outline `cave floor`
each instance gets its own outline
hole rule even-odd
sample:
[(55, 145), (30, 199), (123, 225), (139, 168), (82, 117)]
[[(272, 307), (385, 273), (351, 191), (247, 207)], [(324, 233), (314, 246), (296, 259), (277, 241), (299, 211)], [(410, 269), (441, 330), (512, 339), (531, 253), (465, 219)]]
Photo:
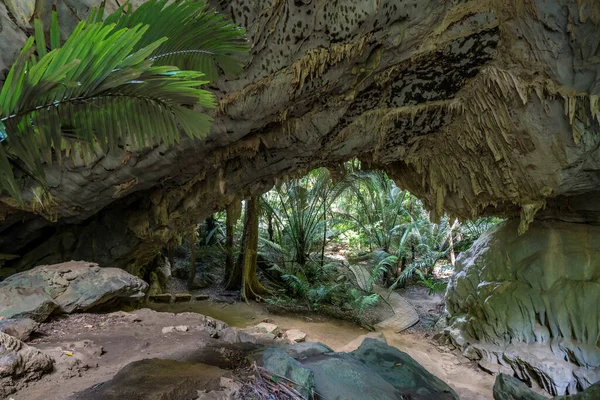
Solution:
[[(73, 344), (88, 340), (96, 347), (101, 346), (103, 350), (102, 355), (73, 366), (66, 367), (59, 363), (56, 371), (12, 395), (13, 400), (35, 400), (66, 399), (73, 394), (110, 379), (124, 366), (134, 361), (149, 358), (158, 358), (182, 361), (202, 362), (224, 368), (236, 368), (235, 361), (230, 365), (220, 365), (219, 357), (214, 356), (216, 351), (224, 346), (224, 342), (211, 338), (209, 332), (192, 329), (203, 322), (205, 315), (222, 320), (235, 328), (255, 325), (267, 318), (284, 330), (294, 328), (307, 332), (307, 341), (317, 341), (339, 350), (368, 331), (349, 322), (321, 316), (271, 314), (264, 305), (239, 303), (230, 304), (205, 301), (188, 303), (156, 306), (162, 312), (146, 309), (137, 310), (131, 313), (101, 314), (76, 314), (58, 318), (42, 325), (42, 335), (33, 339), (30, 344), (43, 350), (54, 349), (55, 352), (71, 348)], [(407, 353), (432, 373), (449, 384), (463, 400), (481, 400), (492, 399), (492, 389), (495, 378), (482, 371), (473, 363), (454, 350), (440, 346), (430, 339), (431, 332), (418, 325), (402, 333), (383, 332), (389, 344)], [(181, 325), (191, 327), (187, 332), (162, 333), (163, 327)], [(426, 303), (432, 300), (413, 289), (415, 303), (421, 297)], [(426, 304), (415, 304), (417, 309), (432, 309)]]

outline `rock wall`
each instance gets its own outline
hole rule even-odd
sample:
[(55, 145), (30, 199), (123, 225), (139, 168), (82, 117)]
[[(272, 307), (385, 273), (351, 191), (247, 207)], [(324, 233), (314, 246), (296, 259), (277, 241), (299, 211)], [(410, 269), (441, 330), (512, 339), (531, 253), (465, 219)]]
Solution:
[(553, 395), (574, 393), (600, 380), (600, 226), (557, 222), (533, 222), (524, 236), (517, 236), (518, 221), (507, 221), (480, 238), (469, 251), (462, 254), (457, 260), (457, 272), (450, 282), (446, 296), (449, 326), (446, 330), (469, 358), (482, 358), (484, 362), (500, 364), (512, 368), (518, 377), (542, 387)]
[[(5, 195), (0, 195), (0, 278), (36, 265), (75, 259), (86, 259), (142, 275), (166, 243), (176, 241), (194, 224), (235, 201), (269, 190), (278, 180), (302, 174), (318, 166), (334, 167), (355, 156), (366, 165), (387, 170), (400, 185), (421, 197), (436, 217), (445, 211), (464, 218), (487, 214), (523, 217), (522, 231), (533, 218), (551, 217), (571, 221), (600, 221), (600, 77), (599, 48), (600, 3), (595, 0), (346, 0), (330, 1), (216, 0), (211, 3), (246, 28), (252, 48), (240, 77), (225, 77), (211, 87), (220, 101), (211, 135), (203, 141), (183, 140), (178, 146), (135, 151), (125, 145), (123, 150), (92, 155), (86, 166), (77, 157), (61, 167), (56, 165), (45, 168), (50, 189), (46, 192), (24, 174), (19, 178), (27, 204), (19, 205)], [(47, 19), (49, 2), (41, 0), (1, 0), (0, 13), (1, 40), (0, 68), (9, 66), (30, 28), (34, 13)], [(99, 0), (55, 0), (66, 36), (77, 20), (83, 18)], [(106, 0), (108, 10), (114, 9), (116, 1)]]

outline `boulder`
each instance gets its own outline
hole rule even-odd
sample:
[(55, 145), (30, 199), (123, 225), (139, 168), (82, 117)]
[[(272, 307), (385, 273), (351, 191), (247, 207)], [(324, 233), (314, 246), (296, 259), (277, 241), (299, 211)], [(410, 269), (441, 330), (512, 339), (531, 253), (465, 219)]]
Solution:
[(262, 359), (256, 356), (256, 360), (272, 373), (283, 376), (297, 383), (297, 389), (306, 396), (312, 388), (324, 398), (352, 400), (375, 399), (382, 400), (404, 398), (433, 400), (458, 399), (458, 397), (450, 387), (427, 371), (408, 355), (377, 339), (365, 338), (359, 348), (351, 353), (337, 353), (319, 343), (302, 343), (286, 345), (276, 348), (270, 348), (262, 352)]
[(36, 349), (27, 345), (16, 338), (5, 333), (0, 332), (0, 398), (4, 398), (22, 387), (28, 383), (39, 379), (45, 374), (51, 371), (53, 367), (53, 362), (51, 357)]
[(100, 268), (97, 264), (79, 261), (73, 261), (59, 264), (39, 266), (24, 272), (13, 275), (0, 283), (0, 315), (7, 317), (20, 316), (26, 316), (40, 322), (46, 319), (51, 312), (56, 311), (66, 313), (71, 313), (77, 311), (84, 311), (106, 303), (121, 299), (142, 297), (149, 286), (144, 281), (118, 268)]
[(457, 259), (456, 272), (449, 282), (446, 298), (448, 316), (445, 331), (469, 359), (482, 361), (486, 368), (501, 371), (492, 364), (512, 369), (518, 378), (542, 387), (553, 396), (573, 394), (600, 380), (600, 347), (597, 340), (599, 330), (598, 319), (600, 312), (600, 226), (560, 222), (534, 221), (525, 234), (518, 236), (519, 221), (509, 220), (499, 225), (476, 241), (470, 250), (461, 254)]
[(445, 383), (429, 372), (407, 354), (379, 340), (371, 338), (366, 338), (358, 349), (350, 354), (357, 359), (393, 386), (402, 394), (412, 396), (413, 399), (458, 399), (456, 393)]
[(286, 378), (293, 382), (296, 389), (306, 399), (312, 398), (313, 391), (316, 386), (314, 373), (310, 369), (306, 368), (298, 361), (285, 352), (275, 348), (268, 348), (263, 352), (262, 366), (271, 373), (282, 378)]
[(27, 341), (32, 333), (38, 328), (39, 324), (31, 319), (29, 318), (19, 318), (17, 319), (6, 319), (0, 320), (0, 332), (5, 333), (14, 337), (21, 341)]
[(71, 400), (169, 400), (192, 399), (198, 398), (198, 392), (221, 390), (220, 378), (228, 372), (217, 367), (196, 363), (179, 362), (173, 360), (147, 359), (128, 364), (124, 367), (110, 380), (99, 385), (95, 385), (88, 389), (71, 396)]
[(0, 282), (0, 316), (7, 318), (29, 318), (38, 322), (43, 322), (60, 306), (45, 292), (43, 288), (23, 287), (15, 287), (5, 286), (4, 282)]
[(262, 322), (252, 328), (251, 329), (251, 330), (256, 331), (263, 331), (267, 333), (272, 334), (276, 336), (279, 335), (280, 331), (279, 327), (276, 324), (264, 322)]

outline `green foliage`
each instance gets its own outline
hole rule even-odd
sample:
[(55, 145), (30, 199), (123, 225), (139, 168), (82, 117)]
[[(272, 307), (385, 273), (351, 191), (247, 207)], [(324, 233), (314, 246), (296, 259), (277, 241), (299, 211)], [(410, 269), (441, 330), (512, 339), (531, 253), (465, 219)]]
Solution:
[(165, 0), (146, 2), (134, 12), (128, 4), (102, 21), (102, 12), (93, 10), (87, 21), (80, 22), (65, 43), (61, 45), (58, 18), (54, 12), (51, 20), (49, 49), (42, 23), (38, 19), (35, 23), (35, 34), (29, 38), (9, 72), (0, 94), (0, 137), (4, 142), (0, 147), (0, 186), (20, 200), (20, 189), (15, 179), (12, 164), (16, 164), (40, 183), (46, 183), (42, 163), (62, 162), (63, 152), (68, 156), (77, 155), (85, 160), (89, 154), (99, 150), (105, 152), (123, 145), (139, 149), (164, 143), (170, 145), (179, 142), (180, 130), (191, 138), (201, 138), (209, 131), (211, 118), (191, 107), (210, 108), (215, 106), (214, 95), (201, 88), (217, 75), (218, 66), (225, 72), (234, 72), (241, 65), (230, 56), (244, 52), (243, 31), (228, 23), (201, 2), (181, 1), (167, 7)]
[[(432, 272), (437, 262), (450, 264), (450, 253), (458, 253), (462, 244), (479, 236), (484, 226), (493, 226), (494, 220), (462, 224), (444, 217), (438, 224), (432, 223), (421, 202), (408, 192), (401, 190), (382, 172), (361, 172), (354, 163), (345, 170), (352, 170), (335, 183), (324, 169), (313, 171), (303, 178), (287, 182), (263, 196), (263, 209), (261, 227), (260, 252), (272, 271), (278, 274), (282, 290), (268, 301), (274, 304), (283, 305), (291, 303), (302, 304), (310, 310), (317, 310), (320, 305), (351, 305), (357, 319), (361, 320), (365, 310), (376, 305), (381, 297), (373, 292), (374, 285), (384, 285), (391, 291), (415, 281), (427, 287), (430, 295), (445, 292), (446, 282), (434, 278)], [(335, 248), (344, 248), (352, 254), (366, 253), (361, 262), (367, 262), (370, 272), (367, 282), (361, 283), (359, 288), (349, 280), (349, 268), (342, 263), (325, 257), (325, 246), (331, 251)], [(371, 249), (371, 254), (363, 252), (363, 248)]]
[(352, 288), (347, 292), (351, 300), (351, 304), (353, 305), (357, 318), (361, 318), (365, 310), (376, 306), (380, 300), (380, 296), (377, 294), (364, 294), (363, 292), (353, 288)]

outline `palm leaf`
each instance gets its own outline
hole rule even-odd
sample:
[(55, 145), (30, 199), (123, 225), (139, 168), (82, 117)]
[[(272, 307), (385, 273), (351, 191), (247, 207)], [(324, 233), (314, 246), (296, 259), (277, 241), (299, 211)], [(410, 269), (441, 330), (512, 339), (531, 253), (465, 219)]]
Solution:
[[(61, 46), (56, 12), (52, 16), (50, 30), (50, 49), (48, 49), (42, 23), (36, 20), (34, 36), (28, 40), (9, 73), (0, 93), (0, 169), (0, 186), (20, 201), (20, 193), (9, 158), (30, 175), (44, 185), (43, 163), (52, 163), (54, 156), (61, 163), (63, 148), (69, 153), (78, 152), (85, 161), (87, 154), (100, 150), (105, 151), (124, 145), (135, 149), (162, 144), (170, 145), (179, 142), (181, 131), (191, 138), (201, 138), (209, 131), (211, 118), (191, 107), (211, 108), (215, 106), (214, 96), (202, 88), (208, 81), (205, 73), (183, 70), (154, 60), (164, 52), (194, 42), (210, 50), (213, 62), (219, 64), (220, 57), (242, 51), (241, 38), (242, 33), (202, 4), (185, 0), (169, 7), (164, 1), (150, 1), (134, 12), (126, 4), (115, 14), (102, 21), (103, 10), (93, 11), (88, 20), (80, 22), (65, 43)], [(164, 31), (163, 13), (168, 21), (181, 23), (178, 29)], [(208, 29), (200, 39), (194, 37), (202, 24)], [(204, 59), (208, 70), (215, 69)], [(172, 45), (166, 46), (168, 38), (172, 38)]]
[(246, 53), (249, 47), (243, 29), (230, 22), (223, 15), (212, 11), (204, 1), (180, 1), (167, 4), (169, 0), (151, 0), (144, 3), (134, 11), (129, 7), (124, 7), (105, 20), (106, 25), (115, 23), (117, 29), (133, 26), (140, 24), (152, 26), (153, 29), (146, 31), (142, 38), (136, 45), (137, 50), (157, 41), (164, 37), (169, 37), (168, 41), (161, 44), (152, 54), (150, 58), (157, 65), (174, 65), (181, 69), (202, 71), (210, 82), (218, 78), (220, 69), (226, 74), (238, 74), (242, 68), (241, 62), (234, 56)]

